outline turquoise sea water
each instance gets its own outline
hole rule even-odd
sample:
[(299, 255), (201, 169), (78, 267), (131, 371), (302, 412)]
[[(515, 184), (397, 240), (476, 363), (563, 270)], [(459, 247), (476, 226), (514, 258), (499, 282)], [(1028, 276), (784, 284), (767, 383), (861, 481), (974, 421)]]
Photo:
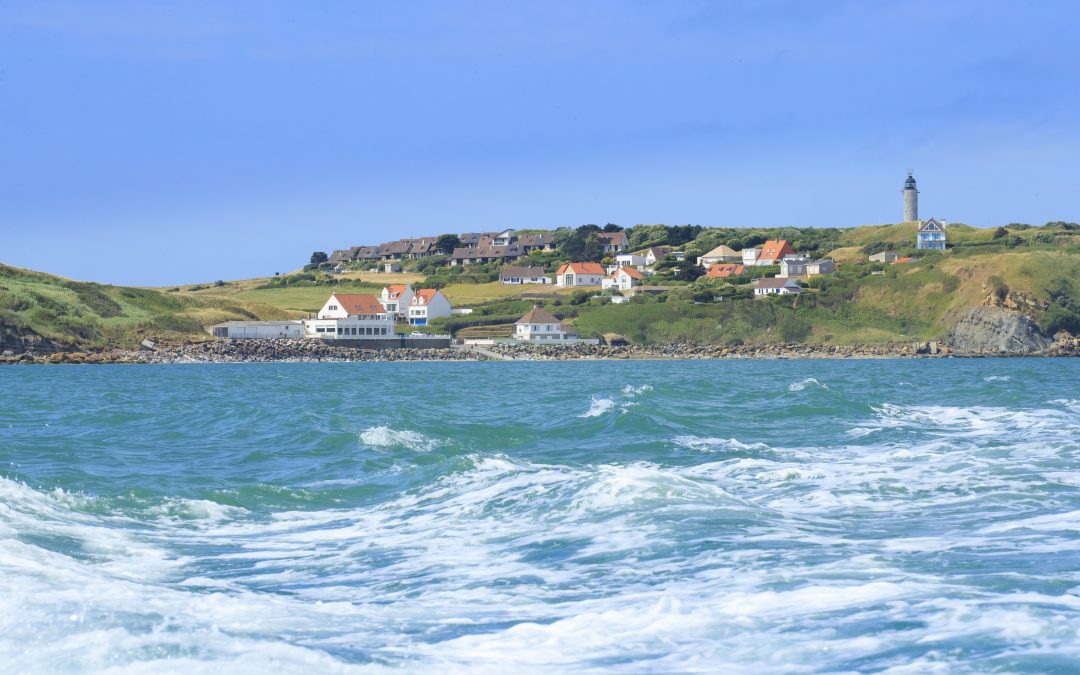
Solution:
[(988, 672), (1078, 672), (1080, 666), (1080, 360), (282, 364), (0, 368), (0, 672)]

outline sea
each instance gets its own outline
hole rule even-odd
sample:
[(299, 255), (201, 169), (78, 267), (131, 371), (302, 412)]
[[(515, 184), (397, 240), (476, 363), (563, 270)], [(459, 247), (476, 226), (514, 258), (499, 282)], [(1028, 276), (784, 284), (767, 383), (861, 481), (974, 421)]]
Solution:
[(1080, 672), (1080, 360), (1032, 359), (933, 360), (454, 362), (50, 366), (0, 368), (0, 673), (886, 673)]

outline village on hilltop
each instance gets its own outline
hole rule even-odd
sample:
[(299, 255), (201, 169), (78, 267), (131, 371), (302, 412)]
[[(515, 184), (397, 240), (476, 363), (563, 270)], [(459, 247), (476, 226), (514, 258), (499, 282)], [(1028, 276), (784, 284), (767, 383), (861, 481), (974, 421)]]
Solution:
[[(402, 239), (374, 245), (359, 245), (314, 255), (306, 269), (336, 274), (359, 270), (394, 275), (407, 265), (432, 275), (432, 270), (449, 270), (450, 279), (476, 269), (495, 270), (500, 284), (594, 291), (614, 304), (626, 304), (639, 294), (662, 295), (671, 289), (670, 281), (715, 280), (748, 290), (753, 297), (799, 296), (808, 280), (836, 273), (838, 262), (799, 251), (795, 242), (784, 239), (730, 241), (691, 257), (683, 247), (659, 243), (634, 250), (626, 230), (612, 224), (603, 228), (588, 225), (575, 230), (518, 232), (513, 229)], [(447, 346), (451, 336), (424, 333), (434, 320), (470, 314), (471, 308), (456, 309), (440, 288), (387, 283), (380, 294), (331, 293), (314, 318), (279, 321), (230, 321), (211, 327), (215, 336), (233, 339), (309, 338), (376, 347), (409, 346)], [(509, 336), (461, 340), (465, 344), (524, 343), (566, 345), (598, 342), (581, 338), (570, 324), (555, 317), (550, 310), (537, 304), (516, 321)], [(947, 242), (944, 222), (918, 219), (918, 189), (910, 171), (903, 186), (904, 222), (914, 224), (911, 232), (916, 250), (946, 250)], [(901, 265), (914, 259), (891, 249), (869, 254), (867, 261)], [(400, 324), (411, 328), (404, 331), (394, 328)]]

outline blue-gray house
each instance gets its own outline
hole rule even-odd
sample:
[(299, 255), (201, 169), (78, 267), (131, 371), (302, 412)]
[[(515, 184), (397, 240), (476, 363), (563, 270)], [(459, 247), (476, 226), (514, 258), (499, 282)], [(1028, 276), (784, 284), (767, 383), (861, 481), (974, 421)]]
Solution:
[(917, 249), (929, 249), (944, 250), (946, 247), (946, 234), (944, 226), (938, 222), (934, 218), (921, 222), (918, 228), (917, 235)]

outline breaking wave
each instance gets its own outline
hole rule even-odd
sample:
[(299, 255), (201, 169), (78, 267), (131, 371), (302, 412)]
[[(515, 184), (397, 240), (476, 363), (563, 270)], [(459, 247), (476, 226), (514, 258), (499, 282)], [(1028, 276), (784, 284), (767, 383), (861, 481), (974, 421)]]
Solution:
[(809, 377), (797, 382), (790, 384), (788, 388), (790, 392), (795, 392), (804, 390), (808, 387), (815, 387), (823, 389), (830, 389), (827, 385), (820, 382), (815, 378)]
[(360, 441), (367, 446), (375, 448), (403, 448), (421, 452), (427, 452), (439, 446), (439, 442), (414, 431), (404, 430), (395, 430), (387, 426), (370, 427), (359, 434)]

